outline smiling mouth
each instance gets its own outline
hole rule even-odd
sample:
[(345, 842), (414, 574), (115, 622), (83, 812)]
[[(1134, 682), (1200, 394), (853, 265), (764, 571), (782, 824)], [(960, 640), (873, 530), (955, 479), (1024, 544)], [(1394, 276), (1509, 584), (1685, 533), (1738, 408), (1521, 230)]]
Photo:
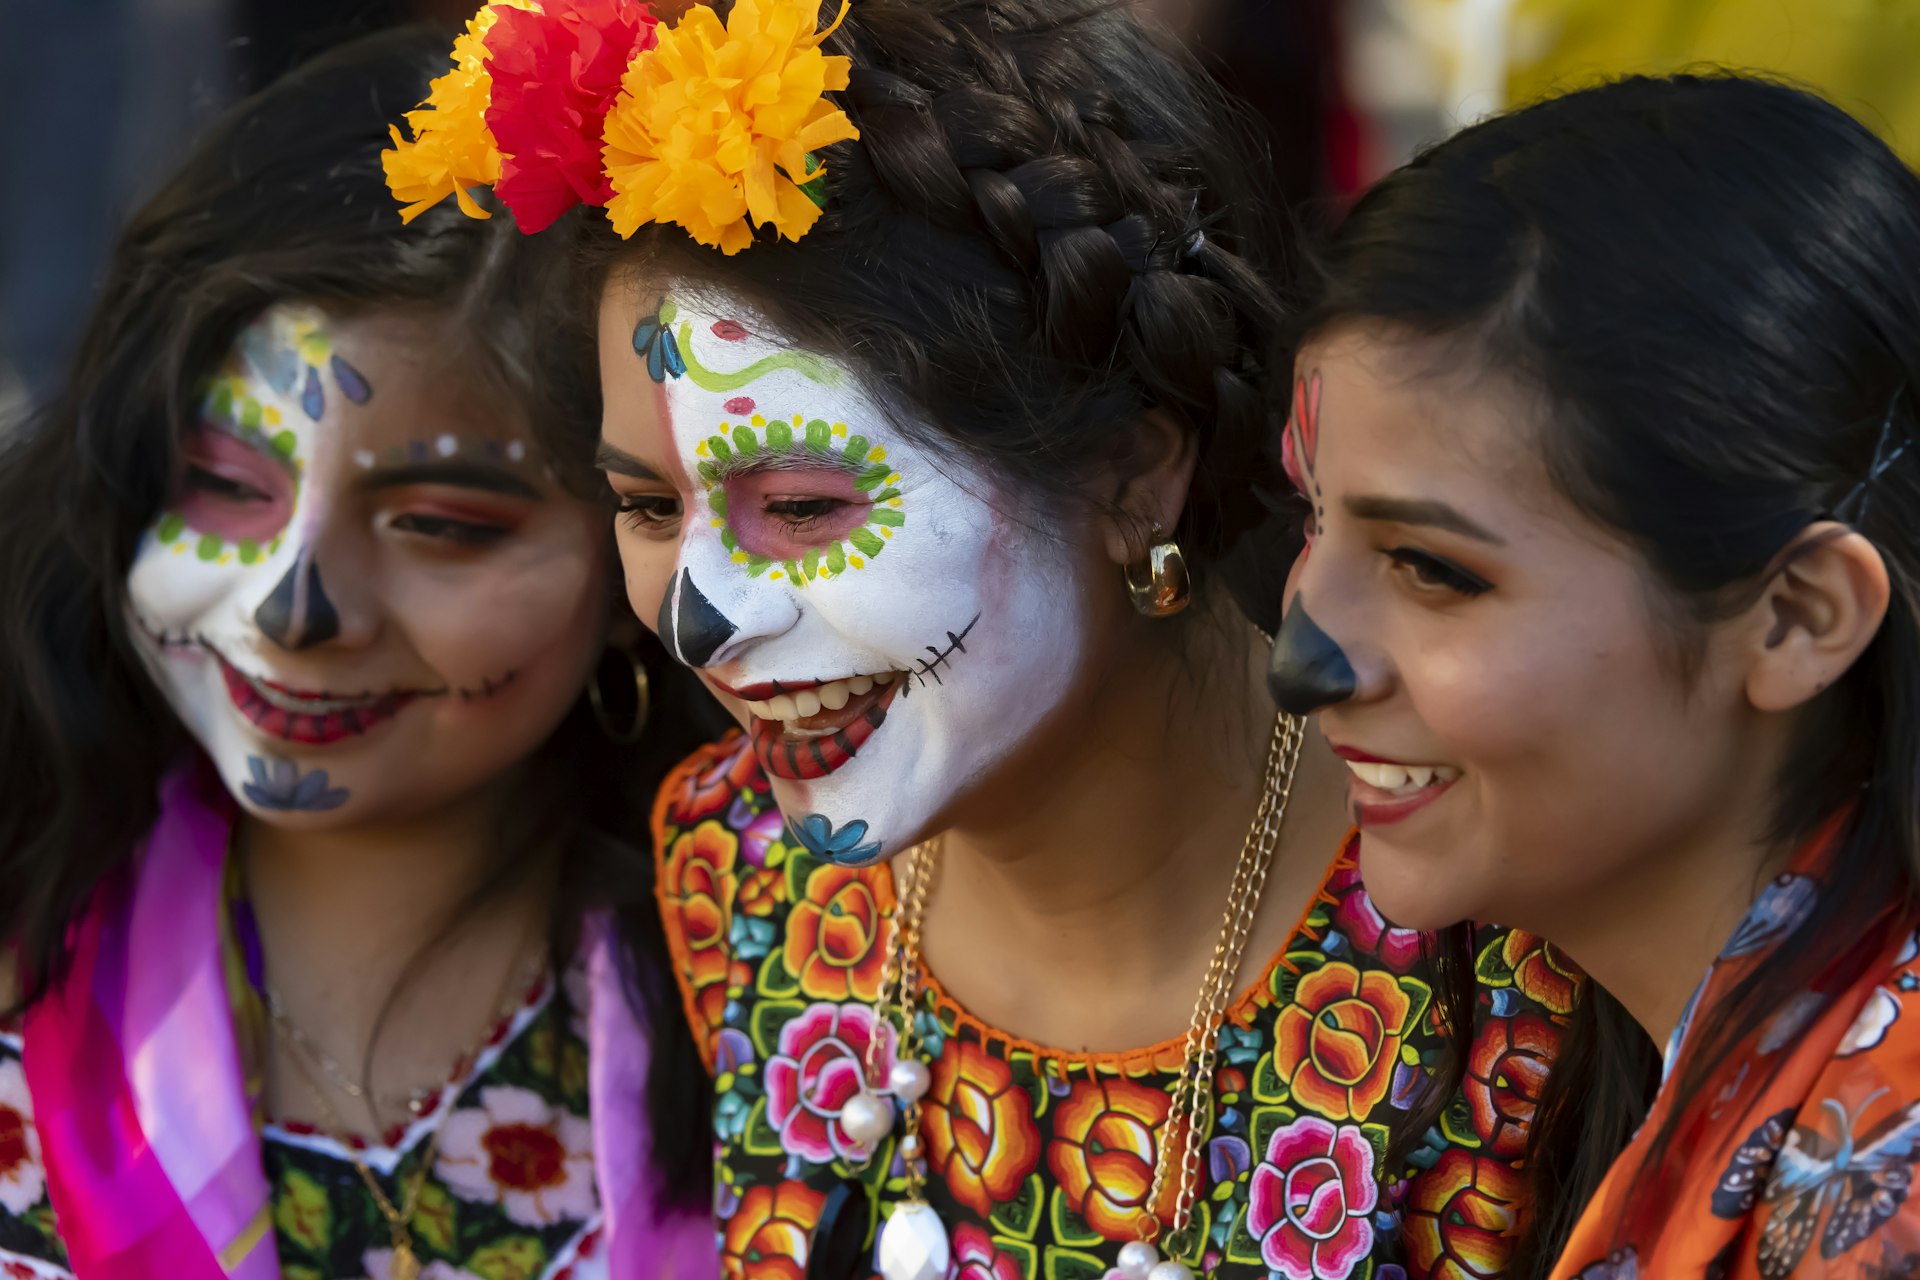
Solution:
[(1462, 776), (1462, 770), (1452, 766), (1432, 764), (1413, 764), (1384, 760), (1350, 748), (1335, 748), (1350, 769), (1349, 801), (1358, 825), (1378, 827), (1400, 821), (1437, 800)]
[(721, 686), (722, 691), (743, 701), (751, 718), (750, 732), (755, 755), (768, 775), (792, 781), (823, 778), (850, 762), (885, 719), (892, 702), (907, 686), (908, 673), (886, 672), (822, 682), (788, 683), (772, 682), (735, 689)]
[(288, 742), (306, 746), (324, 746), (364, 734), (391, 718), (424, 693), (407, 689), (352, 695), (297, 690), (243, 672), (217, 652), (209, 649), (221, 668), (229, 698), (237, 710), (260, 731)]

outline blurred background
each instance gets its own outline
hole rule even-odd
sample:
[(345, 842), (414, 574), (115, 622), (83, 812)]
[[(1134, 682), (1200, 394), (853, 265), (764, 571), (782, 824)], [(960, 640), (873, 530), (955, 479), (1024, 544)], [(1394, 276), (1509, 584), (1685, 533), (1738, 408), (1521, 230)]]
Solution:
[[(1193, 47), (1222, 82), (1249, 102), (1271, 132), (1276, 189), (1295, 207), (1321, 217), (1421, 146), (1484, 114), (1607, 75), (1713, 63), (1785, 74), (1823, 92), (1876, 129), (1913, 162), (1920, 162), (1920, 0), (1132, 0), (1156, 21)], [(0, 0), (9, 35), (0, 45), (0, 427), (17, 416), (56, 379), (117, 225), (160, 179), (212, 113), (312, 54), (367, 30), (420, 19), (453, 28), (476, 8), (475, 0)]]

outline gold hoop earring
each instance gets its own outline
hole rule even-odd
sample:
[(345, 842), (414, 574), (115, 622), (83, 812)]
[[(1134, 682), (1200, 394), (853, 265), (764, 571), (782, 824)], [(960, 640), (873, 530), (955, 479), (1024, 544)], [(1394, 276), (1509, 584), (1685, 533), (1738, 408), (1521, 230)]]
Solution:
[[(1124, 576), (1132, 604), (1139, 613), (1150, 618), (1165, 618), (1180, 613), (1191, 603), (1191, 582), (1181, 549), (1175, 540), (1155, 525), (1144, 560), (1130, 563), (1124, 567)], [(1140, 581), (1139, 574), (1145, 574), (1145, 581)]]
[[(601, 669), (598, 665), (588, 683), (587, 690), (592, 711), (604, 735), (615, 745), (628, 746), (637, 743), (643, 735), (650, 711), (650, 678), (646, 667), (637, 649), (630, 646), (614, 646), (609, 651), (625, 657), (630, 665), (636, 702), (627, 724), (622, 727), (608, 710), (608, 699), (601, 688)], [(605, 666), (604, 654), (600, 665)]]

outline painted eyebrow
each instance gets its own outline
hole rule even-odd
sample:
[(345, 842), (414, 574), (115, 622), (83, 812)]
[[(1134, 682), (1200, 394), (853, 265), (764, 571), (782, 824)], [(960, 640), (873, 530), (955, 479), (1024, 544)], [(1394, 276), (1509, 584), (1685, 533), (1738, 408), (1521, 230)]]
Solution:
[(596, 469), (656, 483), (667, 483), (666, 479), (645, 462), (603, 440), (597, 446), (594, 463)]
[(540, 490), (522, 477), (504, 469), (468, 462), (430, 462), (381, 469), (364, 473), (361, 485), (371, 491), (422, 484), (437, 484), (481, 490), (534, 500), (542, 498)]
[(1505, 540), (1472, 520), (1446, 503), (1434, 500), (1397, 498), (1375, 495), (1362, 495), (1345, 499), (1343, 504), (1350, 515), (1360, 519), (1439, 528), (1497, 546), (1505, 546)]

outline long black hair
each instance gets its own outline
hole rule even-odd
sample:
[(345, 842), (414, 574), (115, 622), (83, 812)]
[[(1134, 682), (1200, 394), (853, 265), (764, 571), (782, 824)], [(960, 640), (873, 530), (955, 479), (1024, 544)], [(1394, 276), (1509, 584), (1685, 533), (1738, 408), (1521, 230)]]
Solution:
[[(1920, 469), (1911, 459), (1876, 476), (1863, 507), (1845, 501), (1872, 469), (1881, 443), (1920, 435), (1920, 180), (1853, 118), (1807, 92), (1760, 78), (1718, 74), (1628, 79), (1545, 102), (1461, 132), (1387, 178), (1358, 203), (1319, 260), (1318, 296), (1301, 321), (1305, 336), (1342, 322), (1375, 322), (1453, 342), (1460, 353), (1539, 392), (1546, 406), (1543, 445), (1552, 480), (1586, 515), (1623, 536), (1644, 558), (1671, 620), (1681, 669), (1697, 656), (1702, 624), (1749, 604), (1788, 546), (1815, 520), (1845, 517), (1881, 551), (1893, 583), (1891, 606), (1880, 632), (1849, 674), (1808, 707), (1769, 815), (1779, 843), (1798, 842), (1854, 803), (1818, 910), (1695, 1027), (1671, 1088), (1681, 1117), (1710, 1077), (1790, 993), (1855, 976), (1915, 908), (1920, 871)], [(1653, 1044), (1606, 991), (1588, 983), (1534, 1121), (1526, 1163), (1535, 1209), (1515, 1263), (1519, 1274), (1546, 1274), (1588, 1199), (1643, 1117), (1659, 1075)], [(1656, 1204), (1669, 1122), (1633, 1187)], [(1471, 982), (1471, 965), (1453, 964), (1451, 985)], [(1474, 1030), (1454, 1020), (1462, 1051)]]
[(1198, 440), (1196, 475), (1176, 535), (1202, 589), (1219, 559), (1265, 515), (1255, 494), (1274, 411), (1267, 380), (1282, 311), (1268, 274), (1283, 265), (1283, 224), (1259, 127), (1186, 56), (1160, 46), (1116, 0), (861, 0), (826, 45), (852, 61), (849, 87), (837, 97), (861, 138), (823, 148), (825, 213), (797, 243), (762, 234), (749, 250), (728, 257), (694, 244), (678, 226), (649, 227), (626, 246), (601, 229), (590, 241), (589, 270), (626, 260), (661, 278), (717, 285), (747, 298), (794, 343), (843, 359), (910, 408), (898, 427), (931, 422), (936, 446), (959, 450), (1033, 492), (1080, 497), (1093, 459), (1112, 456), (1118, 428), (1158, 409)]
[[(275, 302), (301, 300), (343, 313), (406, 304), (436, 309), (470, 345), (464, 366), (541, 425), (561, 478), (587, 486), (600, 413), (590, 345), (545, 318), (564, 305), (548, 294), (557, 267), (552, 239), (521, 237), (503, 211), (488, 222), (465, 218), (448, 203), (402, 228), (379, 164), (389, 122), (418, 103), (445, 65), (445, 36), (425, 29), (372, 36), (312, 62), (228, 111), (119, 237), (66, 382), (0, 455), (0, 663), (0, 775), (8, 779), (0, 824), (0, 950), (14, 953), (28, 1004), (63, 974), (65, 933), (102, 879), (124, 863), (157, 816), (157, 783), (193, 746), (142, 667), (127, 626), (127, 575), (141, 536), (170, 495), (178, 443), (208, 377), (245, 323)], [(553, 850), (556, 858), (555, 959), (569, 952), (587, 908), (616, 910), (629, 948), (631, 992), (656, 1041), (648, 1095), (666, 1194), (684, 1205), (704, 1204), (710, 1165), (697, 1102), (706, 1081), (685, 1026), (652, 896), (647, 828), (653, 789), (668, 767), (710, 734), (706, 701), (657, 649), (648, 647), (655, 706), (642, 743), (619, 749), (604, 740), (582, 700), (533, 759), (528, 785), (473, 902), (521, 882), (538, 864), (528, 851)]]

